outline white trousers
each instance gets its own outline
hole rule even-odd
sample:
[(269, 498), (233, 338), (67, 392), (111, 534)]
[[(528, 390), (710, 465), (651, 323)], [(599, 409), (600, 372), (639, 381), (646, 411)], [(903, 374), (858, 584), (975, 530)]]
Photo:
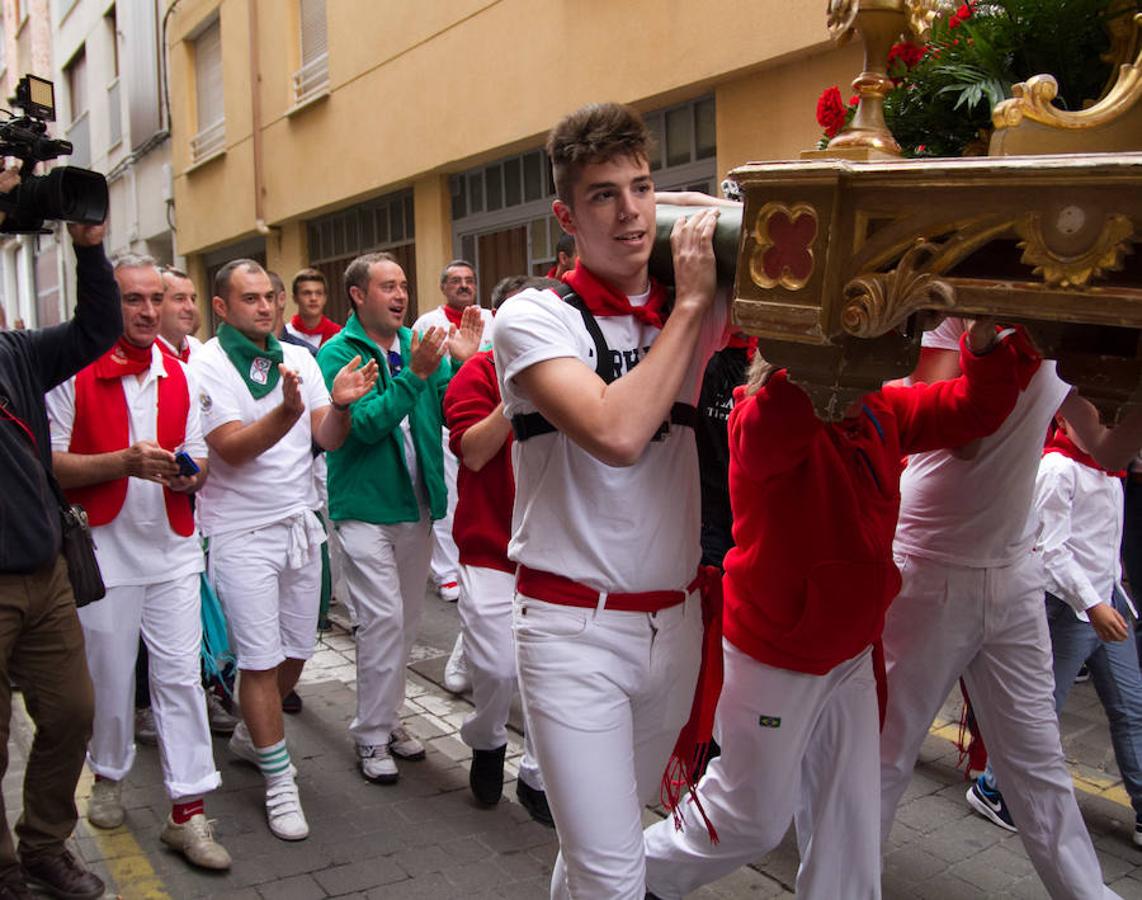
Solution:
[(922, 743), (937, 712), (962, 672), (995, 772), (1025, 848), (1045, 888), (1054, 898), (1097, 898), (1116, 895), (1103, 886), (1100, 866), (1075, 798), (1072, 780), (1062, 751), (1053, 694), (1052, 653), (1043, 600), (1045, 579), (1039, 555), (1030, 554), (1015, 565), (985, 569), (951, 566), (918, 557), (896, 557), (904, 580), (902, 590), (888, 611), (883, 639), (888, 680), (888, 705), (881, 741), (882, 836), (887, 837), (900, 799), (907, 786)]
[(140, 632), (149, 652), (149, 683), (166, 790), (172, 800), (199, 796), (220, 786), (221, 779), (214, 762), (201, 679), (200, 654), (202, 636), (199, 572), (174, 580), (146, 586), (122, 586), (109, 588), (104, 599), (78, 609), (85, 636), (86, 655), (95, 693), (95, 716), (87, 764), (96, 775), (117, 781), (127, 776), (135, 760), (134, 729), (135, 666)]
[(839, 665), (822, 677), (767, 666), (724, 642), (725, 676), (717, 716), (722, 754), (711, 762), (698, 788), (702, 807), (717, 831), (720, 843), (713, 845), (701, 816), (685, 796), (681, 805), (684, 827), (679, 831), (670, 816), (645, 831), (647, 889), (665, 900), (677, 900), (687, 893), (765, 855), (780, 843), (792, 820), (796, 820), (801, 859), (796, 885), (797, 897), (823, 900), (880, 898), (878, 710), (870, 650)]
[[(463, 636), (463, 644), (471, 675), (474, 709), (465, 720), (460, 731), (461, 738), (470, 747), (477, 750), (494, 750), (507, 744), (507, 725), (511, 704), (518, 686), (512, 620), (515, 574), (489, 568), (461, 565), (459, 572), (460, 595), (458, 604)], [(532, 788), (543, 791), (544, 787), (528, 728), (524, 736), (524, 751), (519, 766), (519, 777)]]
[(344, 553), (345, 574), (359, 622), (357, 634), (357, 712), (348, 730), (358, 745), (384, 745), (400, 722), (399, 713), (405, 696), (406, 668), (419, 627), (431, 550), (430, 521), (426, 513), (419, 522), (383, 525), (347, 520), (336, 523)]
[(447, 505), (445, 517), (435, 521), (432, 526), (431, 576), (434, 585), (458, 581), (459, 564), (459, 552), (452, 535), (454, 514), (457, 502), (457, 479), (459, 462), (449, 447), (449, 431), (445, 427), (442, 438), (443, 444), (444, 475), (447, 492)]
[(532, 736), (561, 845), (550, 884), (552, 900), (612, 898), (616, 900), (644, 900), (645, 872), (641, 816), (644, 805), (657, 799), (665, 765), (691, 708), (699, 665), (702, 622), (700, 599), (696, 591), (684, 603), (655, 614), (583, 609), (540, 602), (517, 594), (514, 622), (519, 679), (528, 730)]

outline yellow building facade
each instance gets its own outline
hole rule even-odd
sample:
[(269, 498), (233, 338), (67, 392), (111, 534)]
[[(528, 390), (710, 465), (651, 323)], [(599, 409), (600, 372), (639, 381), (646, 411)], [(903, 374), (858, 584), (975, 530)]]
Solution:
[(642, 111), (660, 140), (654, 166), (658, 187), (716, 189), (727, 170), (749, 160), (791, 158), (817, 141), (815, 102), (823, 87), (848, 84), (862, 66), (859, 46), (835, 51), (827, 41), (823, 0), (293, 0), (182, 0), (168, 9), (167, 39), (177, 250), (209, 297), (207, 278), (219, 265), (235, 256), (254, 256), (289, 279), (296, 270), (312, 263), (327, 273), (334, 285), (329, 312), (336, 320), (346, 312), (339, 274), (352, 256), (370, 249), (390, 249), (405, 263), (420, 312), (439, 304), (438, 275), (445, 261), (461, 255), (476, 261), (484, 299), (499, 276), (546, 269), (555, 252), (550, 177), (541, 146), (556, 119), (590, 101), (629, 102)]

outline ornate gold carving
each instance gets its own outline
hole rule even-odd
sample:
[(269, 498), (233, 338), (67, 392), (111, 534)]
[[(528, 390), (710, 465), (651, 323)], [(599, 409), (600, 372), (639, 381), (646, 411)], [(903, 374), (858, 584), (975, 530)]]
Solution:
[(908, 31), (920, 42), (927, 42), (931, 27), (937, 17), (955, 6), (954, 0), (905, 0), (905, 7)]
[(859, 5), (859, 0), (829, 0), (827, 10), (827, 26), (831, 39), (839, 46), (847, 42), (853, 36), (853, 30)]
[(1059, 234), (1066, 235), (1068, 227), (1067, 215), (1074, 217), (1085, 215), (1079, 207), (1066, 207), (1059, 211), (1056, 222), (1046, 228), (1040, 213), (1032, 213), (1022, 217), (1015, 223), (1015, 229), (1021, 240), (1018, 246), (1023, 250), (1022, 263), (1034, 266), (1034, 273), (1041, 276), (1049, 286), (1068, 288), (1083, 288), (1093, 278), (1097, 278), (1108, 272), (1120, 269), (1125, 255), (1131, 252), (1134, 235), (1134, 224), (1128, 216), (1116, 213), (1105, 217), (1100, 233), (1086, 248), (1069, 253), (1059, 248)]
[(809, 203), (796, 203), (791, 207), (781, 202), (771, 201), (763, 206), (755, 219), (754, 236), (757, 245), (750, 258), (750, 275), (755, 284), (766, 290), (779, 286), (790, 291), (800, 291), (810, 279), (815, 268), (813, 245), (818, 232), (818, 220), (815, 208)]
[(862, 274), (850, 280), (844, 290), (845, 303), (841, 315), (841, 325), (848, 334), (862, 338), (870, 338), (885, 334), (918, 309), (951, 309), (956, 303), (955, 288), (930, 272), (920, 270), (936, 256), (938, 246), (920, 239), (904, 254), (894, 272)]

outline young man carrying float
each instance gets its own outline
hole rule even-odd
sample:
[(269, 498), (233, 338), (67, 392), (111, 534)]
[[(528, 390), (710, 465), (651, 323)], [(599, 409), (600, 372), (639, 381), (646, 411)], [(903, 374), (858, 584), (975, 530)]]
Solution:
[[(493, 349), (506, 413), (513, 420), (516, 497), (509, 557), (518, 564), (515, 628), (521, 694), (561, 843), (552, 881), (552, 897), (643, 898), (645, 873), (640, 812), (656, 796), (667, 759), (690, 709), (699, 665), (702, 618), (698, 595), (692, 588), (699, 561), (699, 486), (692, 414), (705, 362), (724, 340), (727, 306), (716, 302), (712, 237), (718, 213), (708, 209), (679, 220), (671, 235), (677, 293), (667, 317), (665, 288), (649, 279), (647, 268), (655, 233), (655, 194), (648, 159), (649, 132), (635, 111), (615, 103), (587, 106), (556, 124), (548, 140), (558, 198), (552, 206), (563, 230), (575, 236), (580, 264), (563, 278), (589, 311), (587, 316), (549, 291), (526, 290), (507, 301), (497, 315)], [(597, 326), (608, 351), (601, 361), (590, 327)]]

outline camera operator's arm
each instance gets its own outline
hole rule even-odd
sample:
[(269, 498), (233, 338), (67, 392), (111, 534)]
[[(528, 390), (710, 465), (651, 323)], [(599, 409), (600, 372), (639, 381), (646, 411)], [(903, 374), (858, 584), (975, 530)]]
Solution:
[(123, 331), (118, 287), (114, 279), (112, 269), (102, 247), (105, 225), (67, 225), (74, 243), (78, 300), (72, 321), (30, 333), (31, 344), (42, 388), (45, 392), (69, 378), (109, 349)]

